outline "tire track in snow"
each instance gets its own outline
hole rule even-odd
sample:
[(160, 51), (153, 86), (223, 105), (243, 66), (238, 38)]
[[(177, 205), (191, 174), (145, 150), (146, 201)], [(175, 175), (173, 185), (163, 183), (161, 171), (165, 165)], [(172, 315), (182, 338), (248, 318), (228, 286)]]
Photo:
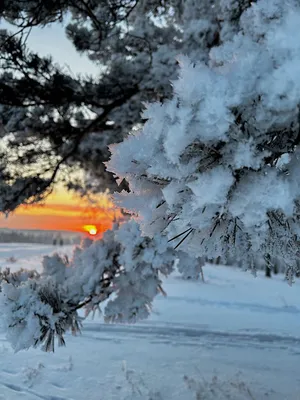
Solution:
[(70, 398), (63, 397), (52, 395), (43, 395), (36, 392), (32, 390), (14, 384), (3, 382), (0, 381), (0, 386), (4, 387), (4, 388), (8, 389), (17, 396), (18, 396), (19, 393), (21, 395), (23, 393), (30, 395), (29, 399), (32, 399), (32, 396), (34, 396), (38, 399), (45, 400), (73, 400)]
[(294, 306), (272, 306), (264, 305), (257, 303), (235, 302), (215, 300), (217, 301), (200, 298), (193, 298), (168, 295), (168, 301), (184, 303), (193, 304), (198, 304), (202, 306), (210, 306), (229, 309), (238, 310), (246, 310), (252, 312), (265, 313), (272, 314), (283, 313), (287, 314), (300, 315), (300, 309)]
[(170, 324), (166, 326), (154, 325), (118, 325), (95, 323), (89, 323), (84, 326), (82, 333), (84, 337), (91, 339), (103, 341), (112, 341), (116, 343), (121, 343), (126, 340), (141, 339), (147, 340), (150, 343), (168, 343), (176, 345), (197, 346), (205, 344), (212, 345), (232, 345), (236, 347), (252, 347), (256, 346), (263, 347), (278, 347), (287, 348), (292, 347), (299, 355), (300, 349), (300, 337), (286, 336), (264, 332), (259, 333), (218, 331), (205, 328), (201, 326), (198, 328), (194, 326), (190, 327)]

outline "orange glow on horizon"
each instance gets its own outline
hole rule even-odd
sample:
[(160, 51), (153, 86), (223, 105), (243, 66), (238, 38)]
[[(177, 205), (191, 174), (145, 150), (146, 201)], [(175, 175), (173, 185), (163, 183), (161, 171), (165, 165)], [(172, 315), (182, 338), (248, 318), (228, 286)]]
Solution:
[[(63, 230), (79, 232), (89, 232), (90, 235), (94, 236), (112, 228), (114, 220), (122, 218), (122, 214), (119, 209), (114, 206), (109, 196), (105, 194), (98, 195), (93, 205), (85, 199), (80, 198), (61, 188), (49, 196), (44, 204), (40, 204), (21, 206), (12, 214), (7, 218), (0, 216), (0, 228), (23, 229)], [(86, 230), (84, 226), (90, 226), (90, 230)]]

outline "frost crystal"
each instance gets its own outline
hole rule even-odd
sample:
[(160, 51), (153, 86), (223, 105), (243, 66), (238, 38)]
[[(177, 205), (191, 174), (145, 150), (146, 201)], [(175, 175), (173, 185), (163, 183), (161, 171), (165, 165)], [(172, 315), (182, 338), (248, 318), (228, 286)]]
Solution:
[(174, 97), (162, 104), (155, 103), (147, 106), (144, 117), (148, 120), (141, 131), (128, 137), (124, 142), (111, 147), (111, 158), (107, 168), (120, 178), (124, 178), (129, 182), (131, 193), (115, 194), (117, 204), (137, 216), (144, 234), (152, 236), (158, 232), (165, 232), (169, 239), (173, 239), (179, 249), (197, 257), (212, 259), (219, 257), (222, 262), (237, 260), (246, 267), (252, 267), (256, 256), (265, 259), (275, 258), (284, 265), (290, 277), (296, 269), (299, 253), (300, 186), (299, 181), (300, 166), (299, 161), (300, 37), (300, 6), (298, 1), (262, 0), (254, 2), (221, 0), (220, 5), (222, 11), (221, 36), (222, 44), (211, 48), (208, 63), (195, 63), (184, 57), (180, 58), (181, 70), (179, 79), (173, 82)]

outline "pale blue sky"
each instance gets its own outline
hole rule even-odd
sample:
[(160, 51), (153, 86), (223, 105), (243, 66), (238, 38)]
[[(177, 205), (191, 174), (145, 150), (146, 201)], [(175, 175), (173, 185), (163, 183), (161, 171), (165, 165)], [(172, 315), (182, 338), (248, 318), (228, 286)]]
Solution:
[[(43, 55), (51, 55), (55, 61), (61, 65), (68, 64), (73, 73), (88, 73), (97, 74), (99, 71), (99, 67), (93, 63), (84, 55), (81, 56), (75, 49), (71, 42), (66, 38), (63, 26), (59, 24), (53, 24), (44, 28), (33, 28), (27, 42), (29, 48)], [(12, 27), (8, 24), (1, 21), (0, 28), (12, 29)]]

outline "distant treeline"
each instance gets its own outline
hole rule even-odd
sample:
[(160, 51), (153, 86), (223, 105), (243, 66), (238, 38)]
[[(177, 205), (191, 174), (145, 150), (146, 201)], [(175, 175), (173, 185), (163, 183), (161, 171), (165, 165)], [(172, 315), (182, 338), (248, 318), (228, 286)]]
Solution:
[(38, 243), (45, 244), (62, 245), (79, 244), (81, 240), (81, 236), (74, 234), (75, 235), (61, 234), (56, 232), (44, 231), (32, 231), (34, 232), (15, 230), (0, 230), (0, 243)]

